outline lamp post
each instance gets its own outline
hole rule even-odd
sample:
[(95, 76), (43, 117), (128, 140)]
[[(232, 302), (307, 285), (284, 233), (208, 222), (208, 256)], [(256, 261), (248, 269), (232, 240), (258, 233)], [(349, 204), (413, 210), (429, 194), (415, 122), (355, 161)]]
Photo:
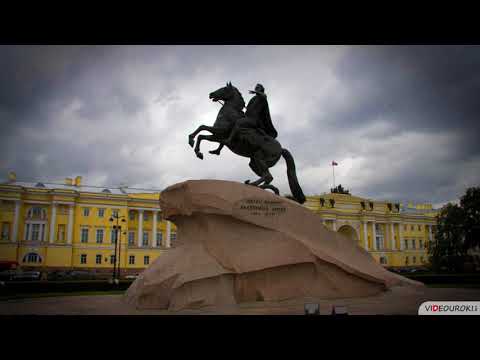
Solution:
[[(119, 248), (118, 253), (118, 258), (121, 258), (120, 257), (120, 253), (121, 247), (120, 243), (121, 235), (121, 226), (120, 222), (126, 222), (126, 217), (124, 216), (119, 216), (118, 214), (114, 214), (110, 217), (109, 221), (113, 223), (116, 219), (116, 225), (113, 225), (113, 229), (115, 230), (115, 239), (114, 264), (112, 278), (112, 279), (115, 283), (116, 276), (118, 279), (120, 276), (120, 259), (119, 259), (118, 268), (118, 272), (117, 269), (117, 243)], [(120, 235), (119, 237), (119, 233), (120, 231)]]

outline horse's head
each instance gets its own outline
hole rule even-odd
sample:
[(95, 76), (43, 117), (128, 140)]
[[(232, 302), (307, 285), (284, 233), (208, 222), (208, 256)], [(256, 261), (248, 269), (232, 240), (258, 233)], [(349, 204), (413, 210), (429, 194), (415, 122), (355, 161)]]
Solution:
[(209, 98), (213, 101), (223, 100), (224, 101), (228, 101), (232, 99), (234, 95), (234, 89), (235, 89), (231, 82), (228, 82), (225, 87), (223, 87), (209, 94)]
[(236, 87), (235, 87), (229, 82), (223, 87), (209, 94), (209, 98), (213, 101), (217, 101), (222, 100), (226, 103), (230, 103), (229, 102), (233, 104), (236, 109), (242, 110), (245, 105), (243, 98), (241, 94)]

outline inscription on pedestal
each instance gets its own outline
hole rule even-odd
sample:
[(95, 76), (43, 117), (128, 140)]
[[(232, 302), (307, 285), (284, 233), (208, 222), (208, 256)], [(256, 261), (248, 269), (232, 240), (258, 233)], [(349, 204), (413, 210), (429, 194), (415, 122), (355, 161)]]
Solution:
[(239, 201), (234, 204), (234, 211), (241, 215), (246, 215), (268, 217), (280, 216), (286, 214), (287, 209), (282, 203), (282, 201), (271, 200), (250, 198), (251, 199), (244, 199)]

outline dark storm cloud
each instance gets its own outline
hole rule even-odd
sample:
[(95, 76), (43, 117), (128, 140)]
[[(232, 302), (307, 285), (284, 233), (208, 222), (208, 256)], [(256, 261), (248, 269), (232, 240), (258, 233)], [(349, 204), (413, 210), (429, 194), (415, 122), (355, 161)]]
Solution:
[(480, 87), (480, 46), (399, 46), (379, 47), (369, 46), (351, 49), (337, 65), (335, 69), (339, 79), (349, 87), (351, 92), (356, 94), (357, 100), (352, 106), (337, 110), (334, 120), (336, 127), (364, 126), (368, 122), (382, 116), (391, 118), (397, 130), (438, 131), (456, 129), (467, 132), (480, 130), (478, 118), (480, 111), (480, 103), (477, 98)]
[[(290, 46), (1, 46), (0, 51), (0, 147), (0, 172), (15, 170), (20, 179), (57, 180), (67, 176), (83, 175), (87, 184), (112, 185), (121, 183), (162, 188), (174, 182), (194, 178), (220, 178), (241, 181), (252, 177), (247, 159), (237, 157), (225, 149), (221, 157), (207, 155), (201, 163), (186, 144), (186, 135), (201, 124), (212, 125), (220, 106), (208, 101), (208, 93), (231, 81), (242, 93), (247, 102), (250, 97), (248, 92), (258, 81), (266, 86), (273, 120), (279, 133), (279, 141), (293, 153), (302, 185), (308, 194), (327, 192), (331, 184), (331, 159), (339, 162), (337, 181), (353, 189), (355, 194), (377, 198), (410, 199), (440, 202), (456, 199), (465, 187), (479, 183), (480, 157), (477, 135), (480, 131), (477, 118), (480, 110), (476, 97), (480, 89), (480, 46), (368, 46), (346, 47)], [(271, 170), (282, 192), (288, 193), (284, 160)], [(201, 145), (205, 154), (217, 145), (205, 143)]]

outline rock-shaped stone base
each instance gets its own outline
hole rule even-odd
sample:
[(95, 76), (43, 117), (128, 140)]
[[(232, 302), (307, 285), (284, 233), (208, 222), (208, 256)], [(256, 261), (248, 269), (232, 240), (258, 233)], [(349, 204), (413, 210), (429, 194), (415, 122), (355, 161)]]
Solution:
[(323, 299), (368, 296), (375, 295), (395, 285), (422, 286), (424, 285), (387, 271), (373, 259), (369, 253), (348, 238), (325, 227), (319, 216), (300, 204), (255, 187), (234, 182), (213, 180), (192, 180), (170, 186), (161, 193), (160, 203), (164, 216), (177, 225), (177, 246), (155, 260), (130, 287), (125, 296), (127, 302), (141, 309), (179, 309), (257, 301), (276, 301), (302, 297), (312, 297)]

